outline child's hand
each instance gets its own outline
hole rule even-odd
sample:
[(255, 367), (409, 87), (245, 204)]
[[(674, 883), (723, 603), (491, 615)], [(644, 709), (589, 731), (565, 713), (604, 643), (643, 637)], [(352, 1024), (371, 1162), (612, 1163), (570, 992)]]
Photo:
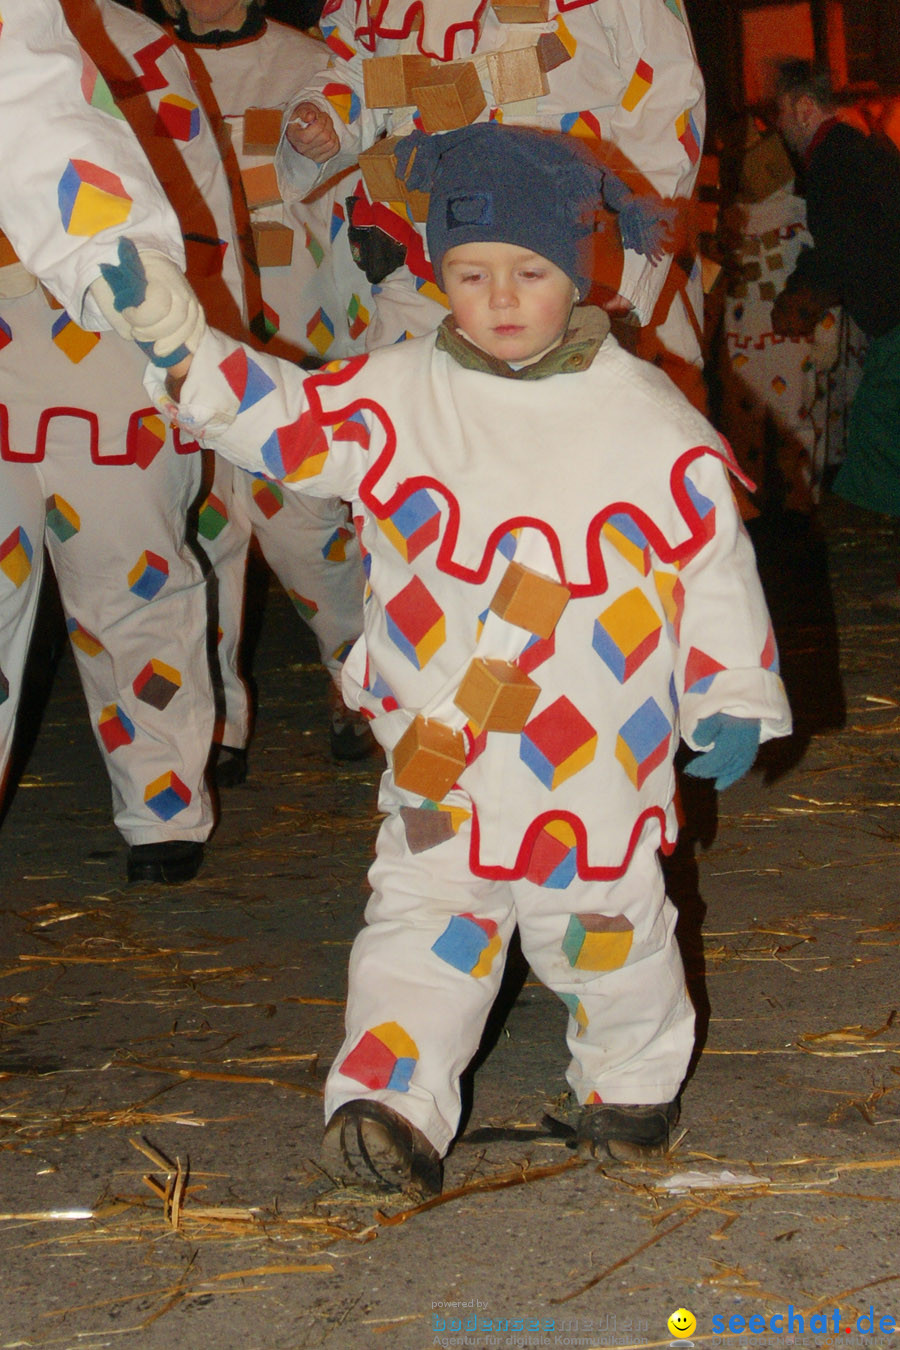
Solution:
[(311, 102), (300, 102), (293, 110), (285, 132), (287, 140), (298, 153), (318, 164), (325, 163), (337, 153), (340, 147), (340, 142), (330, 116), (316, 104)]
[(134, 340), (157, 365), (174, 366), (197, 349), (206, 327), (204, 314), (196, 295), (175, 263), (165, 255), (153, 250), (139, 252), (131, 240), (123, 236), (118, 245), (119, 264), (101, 264), (102, 277), (90, 288), (95, 301), (117, 332)]
[(699, 721), (692, 737), (698, 745), (710, 747), (685, 766), (685, 773), (691, 776), (714, 779), (716, 789), (720, 791), (731, 785), (749, 771), (755, 759), (760, 739), (760, 720), (740, 718), (724, 713), (717, 713)]

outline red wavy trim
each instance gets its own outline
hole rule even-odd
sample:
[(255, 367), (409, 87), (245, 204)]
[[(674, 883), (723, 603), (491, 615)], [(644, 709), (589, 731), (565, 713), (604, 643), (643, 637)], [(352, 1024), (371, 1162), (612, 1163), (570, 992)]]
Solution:
[(545, 826), (554, 821), (564, 821), (569, 824), (576, 836), (576, 869), (579, 879), (597, 881), (611, 881), (623, 876), (631, 861), (644, 826), (648, 820), (654, 819), (659, 822), (661, 835), (660, 850), (667, 855), (673, 852), (677, 840), (666, 838), (666, 814), (660, 806), (649, 807), (641, 813), (634, 824), (624, 856), (620, 864), (608, 867), (591, 867), (588, 862), (586, 828), (581, 818), (571, 813), (552, 810), (543, 813), (532, 821), (524, 835), (513, 868), (490, 866), (480, 863), (480, 831), (477, 809), (473, 807), (469, 865), (474, 875), (491, 880), (515, 880), (525, 876), (537, 838)]
[(443, 51), (431, 50), (423, 45), (425, 5), (424, 0), (412, 0), (405, 13), (402, 25), (396, 28), (388, 28), (382, 24), (381, 17), (389, 0), (385, 0), (377, 10), (374, 1), (369, 6), (368, 21), (358, 25), (354, 33), (360, 43), (370, 51), (376, 51), (377, 39), (400, 39), (409, 36), (416, 26), (417, 21), (421, 19), (417, 40), (418, 49), (423, 54), (445, 62), (453, 59), (457, 34), (468, 31), (472, 32), (474, 49), (481, 31), (481, 17), (487, 6), (489, 0), (479, 0), (470, 20), (448, 26), (443, 35)]
[(387, 501), (379, 498), (374, 490), (393, 459), (396, 448), (395, 428), (383, 406), (373, 399), (355, 398), (336, 411), (325, 412), (318, 394), (319, 385), (334, 388), (349, 382), (368, 358), (359, 355), (336, 371), (324, 371), (308, 378), (306, 384), (312, 416), (325, 428), (341, 422), (361, 411), (370, 411), (384, 430), (386, 445), (364, 476), (359, 489), (360, 499), (378, 519), (389, 519), (409, 497), (423, 488), (444, 498), (448, 508), (448, 521), (435, 559), (438, 570), (471, 584), (481, 584), (488, 576), (499, 541), (514, 528), (524, 527), (536, 530), (546, 538), (558, 577), (576, 598), (604, 594), (609, 584), (600, 546), (601, 528), (613, 515), (629, 514), (661, 561), (669, 563), (687, 563), (706, 541), (704, 520), (690, 499), (684, 479), (689, 465), (706, 454), (716, 458), (752, 491), (755, 485), (738, 467), (729, 443), (722, 438), (722, 449), (700, 444), (682, 453), (673, 465), (670, 476), (670, 491), (678, 510), (691, 531), (690, 538), (678, 545), (671, 545), (649, 515), (630, 501), (611, 502), (593, 517), (587, 530), (586, 549), (589, 583), (577, 584), (566, 577), (559, 538), (554, 530), (538, 517), (524, 515), (507, 517), (492, 530), (485, 543), (480, 563), (473, 568), (454, 561), (453, 554), (459, 536), (460, 511), (456, 496), (441, 482), (428, 474), (406, 478)]

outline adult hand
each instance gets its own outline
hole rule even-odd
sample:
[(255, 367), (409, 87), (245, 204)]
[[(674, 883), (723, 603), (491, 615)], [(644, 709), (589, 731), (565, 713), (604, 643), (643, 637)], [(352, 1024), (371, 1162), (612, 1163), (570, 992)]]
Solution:
[(760, 721), (756, 719), (740, 718), (724, 713), (717, 713), (699, 721), (691, 738), (701, 747), (710, 747), (685, 767), (685, 773), (690, 776), (715, 779), (715, 788), (720, 791), (737, 781), (752, 767), (760, 742)]
[(286, 128), (286, 138), (296, 152), (318, 164), (325, 163), (337, 153), (340, 147), (340, 142), (331, 117), (314, 102), (302, 102), (294, 107)]

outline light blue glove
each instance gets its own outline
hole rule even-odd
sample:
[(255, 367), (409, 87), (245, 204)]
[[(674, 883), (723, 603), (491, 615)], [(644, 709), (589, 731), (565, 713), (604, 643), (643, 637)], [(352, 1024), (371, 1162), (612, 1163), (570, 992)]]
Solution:
[[(141, 255), (132, 240), (124, 236), (118, 242), (118, 264), (100, 263), (102, 282), (92, 287), (92, 294), (108, 321), (121, 333), (131, 338), (150, 359), (163, 368), (175, 365), (196, 350), (205, 327), (202, 309), (187, 281), (174, 262), (155, 250), (145, 250)], [(115, 319), (119, 314), (125, 322), (125, 326)], [(115, 314), (110, 313), (109, 299)]]
[(715, 779), (715, 788), (720, 791), (731, 785), (746, 774), (753, 765), (760, 742), (760, 720), (741, 718), (724, 713), (717, 713), (699, 721), (692, 737), (697, 745), (711, 747), (686, 765), (684, 772), (690, 776)]

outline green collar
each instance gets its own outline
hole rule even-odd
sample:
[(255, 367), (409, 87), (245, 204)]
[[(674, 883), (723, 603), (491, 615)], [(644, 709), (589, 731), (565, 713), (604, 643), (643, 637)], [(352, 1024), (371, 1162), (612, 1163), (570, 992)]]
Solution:
[(576, 307), (573, 311), (569, 326), (562, 342), (533, 364), (514, 369), (505, 362), (488, 354), (471, 342), (459, 330), (452, 315), (446, 317), (439, 327), (436, 343), (437, 348), (446, 352), (459, 364), (465, 368), (510, 379), (535, 380), (558, 374), (579, 373), (588, 368), (610, 330), (610, 320), (605, 311), (594, 307)]

